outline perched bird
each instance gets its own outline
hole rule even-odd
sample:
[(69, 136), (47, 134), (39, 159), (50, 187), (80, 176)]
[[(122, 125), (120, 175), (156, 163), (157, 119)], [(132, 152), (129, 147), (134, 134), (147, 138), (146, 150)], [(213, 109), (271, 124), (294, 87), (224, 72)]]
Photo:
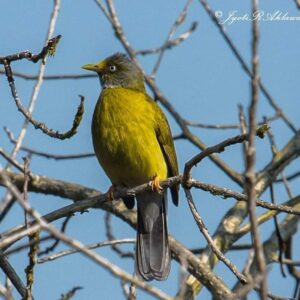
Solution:
[[(99, 76), (102, 90), (94, 111), (92, 125), (92, 134), (94, 149), (100, 164), (112, 183), (112, 187), (121, 186), (130, 188), (151, 181), (152, 191), (145, 192), (136, 196), (138, 220), (137, 229), (136, 266), (139, 275), (145, 280), (165, 280), (169, 274), (171, 258), (168, 240), (167, 221), (167, 196), (166, 191), (163, 192), (158, 180), (173, 176), (178, 175), (178, 165), (170, 128), (164, 113), (145, 91), (144, 78), (140, 69), (124, 54), (117, 53), (96, 64), (83, 65), (84, 69), (96, 72)], [(175, 205), (178, 206), (178, 185), (171, 188), (172, 199)], [(123, 200), (128, 209), (134, 207), (134, 198), (129, 197)]]

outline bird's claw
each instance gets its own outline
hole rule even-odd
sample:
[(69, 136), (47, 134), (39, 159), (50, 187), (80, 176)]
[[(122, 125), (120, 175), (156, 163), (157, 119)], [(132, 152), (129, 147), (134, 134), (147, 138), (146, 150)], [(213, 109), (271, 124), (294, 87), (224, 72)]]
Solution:
[(113, 201), (114, 199), (114, 193), (116, 190), (116, 186), (112, 185), (111, 185), (106, 194), (107, 194), (108, 198), (108, 200)]
[(163, 192), (163, 188), (160, 185), (160, 181), (158, 176), (155, 176), (152, 181), (149, 182), (149, 184), (151, 187), (152, 191), (155, 191), (160, 194)]

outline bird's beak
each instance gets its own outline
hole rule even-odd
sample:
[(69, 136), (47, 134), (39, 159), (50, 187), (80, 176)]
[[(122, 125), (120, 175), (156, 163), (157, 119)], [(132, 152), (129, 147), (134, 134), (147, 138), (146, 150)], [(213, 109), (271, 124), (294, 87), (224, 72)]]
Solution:
[(84, 66), (80, 67), (86, 70), (97, 72), (99, 70), (98, 65), (94, 64), (85, 64), (87, 65), (82, 65)]

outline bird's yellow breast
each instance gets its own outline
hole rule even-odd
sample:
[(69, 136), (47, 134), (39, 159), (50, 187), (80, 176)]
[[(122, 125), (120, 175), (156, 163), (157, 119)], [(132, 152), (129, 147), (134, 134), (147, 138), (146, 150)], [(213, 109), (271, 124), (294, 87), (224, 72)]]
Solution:
[(155, 112), (146, 94), (138, 91), (124, 88), (109, 88), (103, 90), (98, 101), (94, 112), (92, 126), (92, 133), (95, 152), (101, 165), (113, 184), (131, 187), (150, 181), (157, 175), (161, 179), (167, 178), (167, 166), (161, 148), (157, 139), (155, 129), (157, 125), (155, 119)]

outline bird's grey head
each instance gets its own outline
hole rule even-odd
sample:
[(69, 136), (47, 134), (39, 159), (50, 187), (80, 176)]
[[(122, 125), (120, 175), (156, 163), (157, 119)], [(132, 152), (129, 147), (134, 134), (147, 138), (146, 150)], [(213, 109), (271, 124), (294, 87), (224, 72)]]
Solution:
[(83, 66), (83, 68), (89, 70), (97, 72), (99, 76), (101, 84), (103, 88), (113, 88), (120, 87), (134, 89), (138, 90), (143, 91), (145, 90), (144, 83), (144, 77), (139, 67), (133, 62), (124, 54), (120, 53), (117, 53), (111, 56), (110, 56), (96, 64), (92, 64)]

